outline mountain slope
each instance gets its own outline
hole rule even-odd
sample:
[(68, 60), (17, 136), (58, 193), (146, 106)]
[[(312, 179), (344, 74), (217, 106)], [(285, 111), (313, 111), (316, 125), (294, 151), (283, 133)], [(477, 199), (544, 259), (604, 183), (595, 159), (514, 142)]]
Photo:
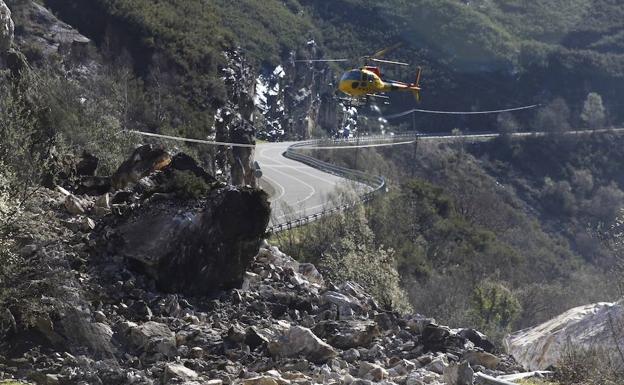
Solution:
[[(405, 46), (391, 56), (424, 67), (423, 107), (435, 109), (493, 109), (537, 102), (548, 102), (562, 96), (573, 110), (579, 110), (586, 95), (593, 90), (603, 95), (612, 120), (616, 122), (624, 118), (616, 102), (624, 92), (624, 33), (619, 26), (624, 6), (607, 0), (584, 2), (573, 0), (526, 2), (507, 0), (487, 1), (423, 0), (413, 1), (389, 0), (372, 3), (359, 0), (340, 0), (329, 3), (315, 0), (266, 1), (246, 0), (237, 2), (163, 1), (90, 0), (78, 3), (65, 0), (47, 0), (46, 4), (102, 46), (108, 40), (118, 51), (123, 46), (130, 51), (137, 71), (145, 78), (157, 65), (175, 74), (173, 82), (180, 85), (181, 102), (190, 106), (180, 111), (188, 115), (200, 114), (184, 123), (202, 133), (201, 120), (224, 100), (218, 69), (224, 62), (219, 53), (224, 47), (240, 46), (259, 70), (287, 61), (313, 39), (320, 46), (319, 57), (359, 57), (400, 41)], [(416, 122), (433, 130), (448, 130), (449, 125), (464, 128), (482, 129), (496, 126), (495, 122), (487, 118), (457, 119), (423, 116)], [(385, 67), (388, 77), (411, 80), (414, 72)], [(396, 97), (391, 108), (398, 111), (412, 107), (413, 99)], [(346, 67), (359, 64), (355, 61), (343, 67), (333, 66), (336, 77)]]

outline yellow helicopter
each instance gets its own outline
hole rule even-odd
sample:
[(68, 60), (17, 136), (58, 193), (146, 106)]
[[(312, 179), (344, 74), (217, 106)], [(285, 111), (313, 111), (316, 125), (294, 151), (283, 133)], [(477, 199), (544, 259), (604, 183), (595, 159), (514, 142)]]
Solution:
[[(347, 98), (339, 98), (355, 106), (366, 104), (372, 98), (378, 98), (389, 99), (389, 97), (379, 94), (397, 91), (409, 91), (413, 93), (418, 102), (420, 99), (420, 79), (422, 70), (419, 66), (414, 83), (408, 83), (397, 81), (384, 79), (378, 66), (369, 65), (370, 62), (403, 66), (409, 66), (409, 64), (401, 62), (381, 59), (383, 56), (399, 47), (400, 43), (382, 50), (372, 55), (361, 57), (364, 61), (364, 65), (359, 68), (349, 70), (342, 75), (338, 84), (338, 90), (347, 95)], [(296, 60), (296, 62), (343, 62), (352, 61), (352, 59), (312, 59), (308, 60)]]

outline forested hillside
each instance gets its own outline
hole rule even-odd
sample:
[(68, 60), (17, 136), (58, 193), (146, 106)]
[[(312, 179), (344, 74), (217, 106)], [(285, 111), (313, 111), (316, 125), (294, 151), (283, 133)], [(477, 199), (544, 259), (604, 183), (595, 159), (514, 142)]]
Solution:
[[(480, 118), (421, 116), (394, 129), (416, 128), (423, 131), (499, 129), (506, 133), (521, 130), (549, 131), (556, 135), (573, 127), (593, 127), (620, 123), (619, 100), (623, 93), (624, 60), (619, 22), (624, 7), (605, 0), (548, 2), (423, 0), (413, 1), (391, 0), (373, 3), (357, 0), (221, 1), (47, 0), (43, 3), (94, 41), (97, 50), (86, 58), (62, 59), (66, 69), (94, 60), (103, 63), (96, 77), (76, 82), (55, 78), (54, 70), (47, 70), (29, 87), (50, 105), (58, 136), (71, 148), (86, 146), (102, 156), (105, 165), (117, 162), (129, 143), (106, 147), (121, 142), (110, 132), (129, 128), (203, 138), (214, 134), (215, 113), (228, 104), (224, 76), (228, 59), (221, 53), (236, 46), (259, 75), (281, 64), (293, 70), (292, 59), (303, 57), (357, 57), (398, 42), (404, 45), (391, 56), (424, 67), (422, 108), (470, 110), (507, 107), (539, 102), (545, 104), (541, 111)], [(375, 251), (390, 248), (404, 276), (418, 284), (411, 292), (412, 303), (452, 320), (462, 312), (446, 312), (457, 305), (440, 308), (440, 302), (423, 303), (416, 290), (433, 291), (447, 279), (465, 282), (465, 294), (486, 278), (522, 291), (527, 281), (547, 282), (570, 279), (570, 274), (582, 274), (586, 262), (598, 270), (612, 265), (612, 254), (602, 239), (605, 227), (613, 224), (622, 201), (622, 181), (615, 166), (620, 155), (607, 141), (573, 142), (562, 138), (516, 144), (502, 140), (474, 148), (454, 147), (382, 154), (391, 159), (370, 158), (359, 163), (395, 181), (395, 190), (369, 214), (366, 235), (361, 241)], [(32, 48), (24, 51), (34, 68), (50, 68), (50, 60)], [(413, 107), (413, 99), (396, 96), (385, 113)], [(532, 314), (526, 309), (517, 318), (520, 327), (551, 313)], [(388, 77), (409, 78), (414, 73), (387, 67)], [(13, 0), (18, 27), (29, 22), (20, 12), (21, 1)], [(312, 78), (326, 69), (337, 76), (343, 68), (333, 65), (311, 73)], [(86, 104), (73, 103), (72, 94), (90, 95)], [(393, 208), (414, 201), (413, 211), (394, 212)], [(398, 218), (408, 227), (398, 232), (390, 218)], [(500, 179), (508, 187), (507, 194), (495, 187)], [(476, 261), (455, 271), (456, 264), (465, 260)], [(313, 87), (308, 74), (300, 85)], [(323, 255), (322, 245), (315, 245), (315, 255)], [(596, 100), (595, 108), (587, 110), (588, 100)], [(206, 160), (214, 161), (214, 153), (204, 153)], [(332, 161), (351, 163), (353, 158), (338, 159)], [(114, 93), (101, 94), (110, 85)], [(98, 114), (108, 116), (100, 124)], [(610, 154), (601, 159), (593, 153)], [(318, 49), (309, 50), (311, 40)]]
[[(293, 71), (301, 71), (291, 60), (312, 54), (321, 57), (357, 57), (398, 42), (404, 44), (392, 56), (424, 67), (422, 108), (469, 110), (506, 107), (539, 102), (546, 105), (538, 112), (475, 118), (419, 115), (413, 121), (391, 129), (415, 128), (426, 131), (501, 129), (505, 132), (530, 129), (558, 133), (571, 128), (609, 125), (621, 123), (619, 100), (624, 93), (624, 55), (621, 51), (620, 19), (624, 6), (606, 0), (553, 2), (421, 0), (414, 1), (392, 0), (372, 3), (358, 0), (212, 1), (87, 0), (79, 2), (64, 0), (47, 0), (42, 3), (95, 42), (95, 48), (82, 56), (57, 59), (38, 52), (36, 47), (24, 47), (24, 54), (40, 75), (22, 79), (25, 96), (44, 99), (54, 126), (48, 134), (71, 149), (85, 146), (102, 157), (106, 164), (114, 164), (129, 143), (120, 143), (111, 133), (125, 128), (204, 138), (215, 134), (215, 113), (227, 105), (225, 71), (229, 59), (221, 53), (236, 47), (258, 75), (281, 64)], [(393, 167), (391, 163), (367, 163), (372, 166), (388, 165), (380, 173), (396, 177), (402, 187), (393, 200), (432, 199), (431, 212), (437, 224), (446, 228), (441, 235), (427, 226), (409, 236), (444, 239), (457, 231), (470, 239), (468, 250), (486, 255), (493, 253), (508, 265), (517, 260), (530, 266), (542, 261), (557, 271), (565, 271), (578, 260), (604, 261), (605, 247), (595, 246), (593, 230), (584, 228), (586, 223), (599, 224), (620, 203), (622, 182), (613, 167), (614, 160), (599, 162), (590, 155), (601, 146), (579, 146), (564, 141), (517, 145), (495, 143), (481, 148), (473, 155), (491, 160), (478, 163), (461, 154), (433, 153), (444, 171), (458, 165), (454, 173), (419, 172)], [(466, 202), (466, 183), (474, 190), (495, 190), (492, 176), (503, 179), (518, 192), (502, 200), (501, 207), (526, 234), (533, 221), (545, 221), (534, 235), (534, 254), (520, 254), (509, 241), (489, 243), (497, 216), (481, 217), (486, 214)], [(401, 260), (410, 255), (413, 275), (430, 274), (441, 267), (427, 262), (427, 255), (414, 239), (410, 247), (387, 239)], [(12, 0), (18, 36), (26, 34), (31, 21), (22, 10), (27, 1)], [(296, 86), (311, 87), (322, 71), (338, 76), (345, 67), (324, 66), (313, 70)], [(58, 74), (58, 62), (70, 74), (85, 65), (98, 75), (68, 80)], [(385, 113), (412, 107), (414, 100), (397, 95)], [(559, 153), (554, 158), (572, 166), (533, 164), (533, 158)], [(392, 233), (378, 217), (372, 230), (384, 239)], [(412, 78), (413, 72), (387, 68), (389, 77)], [(569, 216), (574, 224), (556, 230), (561, 216)], [(405, 182), (406, 176), (423, 178), (433, 185)], [(5, 90), (20, 108), (24, 95)], [(573, 246), (559, 245), (556, 236), (563, 235)], [(463, 206), (458, 217), (450, 207), (458, 206), (457, 199)], [(445, 195), (436, 188), (453, 189), (457, 194)], [(539, 215), (518, 214), (537, 207)], [(324, 76), (327, 90), (332, 90), (331, 77)], [(600, 200), (615, 202), (607, 208), (600, 207)], [(205, 153), (206, 160), (215, 162), (213, 153)], [(80, 93), (87, 102), (75, 102)], [(418, 166), (432, 167), (413, 158)], [(316, 96), (307, 95), (312, 105)], [(308, 50), (311, 41), (317, 49)], [(514, 277), (519, 282), (527, 277)]]
[[(588, 92), (597, 92), (603, 96), (612, 124), (622, 120), (618, 100), (624, 92), (624, 58), (622, 50), (624, 35), (619, 27), (623, 6), (606, 0), (521, 2), (510, 0), (487, 1), (427, 0), (410, 1), (392, 0), (373, 3), (355, 0), (340, 0), (332, 2), (305, 0), (276, 1), (202, 2), (198, 0), (178, 1), (158, 1), (90, 0), (78, 3), (61, 0), (46, 0), (49, 6), (102, 46), (118, 53), (123, 49), (129, 52), (136, 70), (145, 80), (160, 67), (172, 76), (170, 87), (183, 86), (175, 92), (183, 97), (169, 103), (171, 109), (185, 113), (184, 126), (201, 126), (200, 121), (208, 118), (202, 115), (222, 103), (223, 95), (219, 82), (218, 69), (223, 60), (219, 53), (223, 47), (239, 45), (258, 69), (292, 59), (313, 38), (320, 46), (319, 55), (326, 57), (358, 57), (401, 41), (405, 46), (392, 56), (424, 68), (424, 107), (455, 110), (502, 108), (538, 102), (546, 104), (561, 96), (572, 111), (580, 111)], [(418, 118), (419, 126), (427, 130), (445, 130), (451, 125), (463, 129), (496, 128), (496, 122), (487, 118), (458, 119), (423, 116)], [(409, 108), (414, 100), (397, 96), (389, 112)], [(386, 68), (389, 76), (411, 80), (415, 72)]]

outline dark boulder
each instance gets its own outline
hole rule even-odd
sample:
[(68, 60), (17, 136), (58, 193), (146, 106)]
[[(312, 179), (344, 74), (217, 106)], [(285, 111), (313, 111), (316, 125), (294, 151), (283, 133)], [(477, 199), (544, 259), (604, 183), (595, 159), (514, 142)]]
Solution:
[(466, 339), (465, 339), (453, 331), (448, 327), (430, 323), (424, 327), (421, 337), (421, 343), (423, 344), (425, 351), (455, 353), (461, 351), (465, 345)]
[(79, 176), (94, 176), (97, 169), (99, 163), (99, 159), (86, 151), (83, 151), (82, 156), (78, 159), (75, 167), (76, 173)]
[(104, 176), (85, 176), (80, 179), (79, 183), (74, 190), (76, 194), (83, 195), (83, 194), (96, 196), (105, 194), (111, 190), (111, 178)]
[(43, 184), (46, 188), (53, 189), (58, 185), (73, 193), (80, 195), (101, 195), (111, 190), (111, 178), (107, 176), (96, 176), (96, 172), (99, 164), (99, 159), (95, 156), (84, 150), (81, 155), (66, 154), (60, 155), (53, 152), (50, 156), (50, 168), (43, 178)]
[(212, 183), (217, 180), (211, 175), (207, 173), (204, 169), (200, 167), (194, 159), (188, 155), (184, 153), (178, 153), (172, 157), (170, 167), (169, 165), (169, 170), (188, 171), (208, 183)]
[(458, 334), (462, 337), (468, 340), (473, 343), (476, 347), (480, 348), (489, 353), (494, 353), (496, 348), (494, 344), (488, 340), (486, 336), (478, 331), (473, 329), (461, 329)]
[(111, 241), (116, 254), (129, 258), (135, 266), (153, 278), (162, 291), (194, 295), (207, 295), (220, 290), (240, 287), (245, 271), (251, 264), (265, 233), (270, 214), (270, 209), (266, 193), (258, 189), (227, 187), (210, 191), (205, 200), (167, 201), (141, 206), (120, 220), (115, 237)]
[(317, 324), (313, 330), (316, 335), (327, 340), (331, 346), (342, 349), (347, 349), (361, 347), (368, 347), (372, 344), (373, 340), (381, 335), (380, 331), (376, 323), (372, 321), (353, 320), (347, 321), (322, 321)]

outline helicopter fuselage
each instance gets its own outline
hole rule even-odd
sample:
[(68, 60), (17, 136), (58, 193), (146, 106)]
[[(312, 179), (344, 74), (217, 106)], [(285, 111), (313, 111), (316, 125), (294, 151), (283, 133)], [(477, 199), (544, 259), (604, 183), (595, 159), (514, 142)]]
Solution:
[(381, 74), (378, 67), (365, 66), (359, 69), (350, 70), (343, 74), (339, 83), (339, 90), (348, 95), (354, 98), (361, 98), (370, 95), (395, 91), (411, 91), (417, 94), (420, 89), (416, 84), (412, 84), (394, 81), (389, 81), (382, 79)]

